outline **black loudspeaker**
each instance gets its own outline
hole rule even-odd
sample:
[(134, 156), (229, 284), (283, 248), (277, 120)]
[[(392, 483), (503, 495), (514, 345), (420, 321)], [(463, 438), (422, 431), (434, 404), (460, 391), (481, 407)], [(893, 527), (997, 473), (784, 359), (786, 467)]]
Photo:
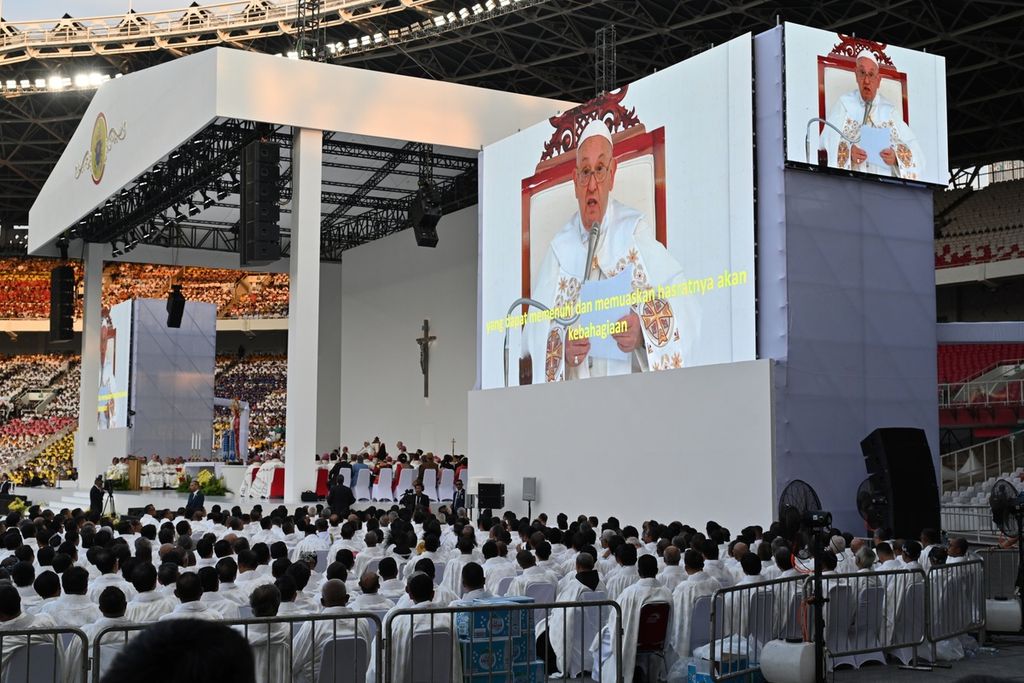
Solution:
[(265, 265), (281, 258), (280, 210), (278, 185), (280, 178), (280, 151), (277, 144), (257, 141), (246, 146), (243, 151), (240, 193), (240, 215), (238, 244), (241, 265)]
[(166, 304), (167, 315), (167, 327), (172, 328), (180, 328), (185, 306), (186, 300), (181, 291), (181, 285), (174, 284), (171, 288)]
[(917, 540), (923, 528), (940, 529), (941, 524), (939, 495), (934, 467), (925, 431), (915, 428), (881, 428), (875, 430), (860, 442), (867, 472), (876, 478), (889, 502), (889, 518), (883, 524), (892, 530), (892, 537)]
[(440, 201), (433, 187), (428, 184), (421, 184), (410, 207), (409, 215), (418, 247), (436, 247), (438, 240), (436, 227), (442, 215)]
[(51, 291), (50, 308), (50, 342), (64, 342), (73, 340), (73, 324), (75, 301), (75, 288), (74, 271), (72, 267), (65, 265), (52, 269), (50, 287)]
[(504, 507), (504, 485), (492, 483), (478, 483), (477, 507), (480, 508), (500, 509)]

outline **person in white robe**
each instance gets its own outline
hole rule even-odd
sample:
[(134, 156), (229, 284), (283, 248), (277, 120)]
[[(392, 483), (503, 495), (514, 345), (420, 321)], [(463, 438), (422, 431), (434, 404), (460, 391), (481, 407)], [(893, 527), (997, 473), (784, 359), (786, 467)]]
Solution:
[[(663, 602), (672, 605), (672, 593), (657, 581), (657, 562), (654, 556), (646, 555), (637, 560), (639, 579), (623, 591), (617, 600), (621, 608), (622, 618), (622, 627), (621, 666), (623, 683), (632, 683), (634, 675), (641, 609), (645, 604)], [(608, 623), (596, 637), (591, 647), (594, 664), (593, 679), (602, 683), (617, 683), (614, 641), (613, 635), (620, 626), (617, 612), (613, 611), (609, 614)], [(671, 624), (671, 607), (669, 613), (669, 621)]]
[[(537, 620), (536, 631), (538, 638), (547, 643), (548, 653), (538, 652), (538, 657), (542, 659), (554, 660), (551, 670), (559, 671), (563, 677), (567, 674), (570, 678), (577, 676), (586, 668), (592, 670), (591, 664), (590, 643), (581, 642), (584, 615), (582, 609), (554, 610), (546, 619)], [(565, 587), (561, 589), (556, 597), (557, 603), (580, 602), (585, 593), (596, 592), (605, 592), (605, 588), (596, 569), (594, 557), (587, 553), (577, 555), (575, 569)], [(611, 610), (608, 606), (600, 609), (603, 616)]]
[[(336, 638), (358, 638), (364, 640), (368, 654), (372, 651), (371, 644), (375, 636), (368, 621), (339, 618), (340, 619), (303, 623), (295, 635), (292, 650), (294, 679), (296, 683), (312, 683), (319, 680), (321, 657), (325, 645)], [(343, 617), (353, 611), (348, 607), (349, 597), (343, 581), (332, 579), (323, 584), (321, 591), (321, 616)], [(367, 681), (372, 680), (367, 670)], [(351, 667), (351, 661), (346, 665)]]
[[(404, 681), (410, 678), (408, 668), (412, 660), (413, 635), (438, 631), (450, 633), (452, 628), (450, 615), (444, 613), (427, 615), (398, 615), (390, 622), (391, 656), (387, 664), (384, 680), (393, 681)], [(429, 609), (437, 606), (432, 600), (434, 592), (433, 582), (425, 573), (414, 573), (407, 582), (407, 591), (414, 604), (410, 609)], [(450, 658), (451, 683), (462, 681), (461, 660), (457, 638), (452, 643)], [(434, 681), (434, 683), (447, 683), (444, 681)], [(434, 653), (443, 657), (445, 653)]]
[(69, 627), (78, 628), (99, 619), (101, 615), (96, 605), (88, 596), (88, 573), (86, 569), (74, 566), (64, 571), (61, 576), (63, 595), (49, 604), (39, 609), (37, 613), (50, 617), (58, 627)]
[[(103, 630), (110, 628), (132, 626), (133, 622), (125, 616), (127, 603), (124, 593), (118, 588), (110, 586), (106, 588), (98, 597), (98, 604), (102, 617), (94, 622), (84, 625), (81, 629), (86, 636), (88, 650), (84, 656), (91, 656), (96, 638)], [(64, 683), (79, 683), (83, 655), (82, 642), (79, 638), (73, 638), (69, 641), (65, 654)], [(123, 634), (109, 634), (101, 640), (101, 667), (109, 664), (125, 642)]]
[(179, 602), (171, 612), (161, 617), (160, 622), (172, 619), (194, 619), (215, 620), (219, 621), (221, 617), (220, 613), (211, 608), (201, 601), (203, 591), (199, 577), (194, 573), (182, 573), (178, 578), (175, 586), (174, 595)]
[[(599, 118), (589, 123), (580, 134), (572, 180), (579, 208), (551, 240), (531, 287), (531, 297), (550, 309), (566, 311), (576, 308), (585, 276), (593, 280), (610, 278), (624, 272), (630, 279), (629, 312), (614, 323), (625, 323), (626, 329), (612, 334), (624, 359), (591, 357), (588, 337), (577, 338), (583, 327), (569, 334), (563, 324), (546, 319), (528, 322), (524, 331), (524, 345), (532, 358), (533, 384), (681, 367), (687, 362), (697, 334), (698, 322), (693, 297), (676, 296), (674, 292), (686, 283), (682, 269), (675, 257), (656, 239), (654, 229), (640, 212), (611, 198), (617, 168), (612, 138), (606, 125)], [(591, 226), (601, 226), (593, 262), (586, 264)]]
[(681, 553), (680, 549), (670, 545), (665, 549), (663, 554), (664, 566), (659, 572), (658, 579), (668, 590), (673, 591), (681, 583), (687, 579), (687, 574), (682, 566), (680, 566)]
[(379, 536), (377, 531), (369, 531), (364, 536), (363, 541), (367, 547), (356, 556), (353, 572), (357, 577), (361, 577), (372, 560), (379, 560), (384, 557), (384, 548), (379, 543)]
[(623, 591), (640, 579), (637, 564), (637, 551), (635, 547), (624, 543), (616, 548), (615, 555), (618, 566), (614, 570), (609, 572), (605, 575), (604, 580), (609, 599), (616, 600)]
[[(774, 561), (778, 572), (775, 579), (788, 579), (785, 583), (776, 584), (772, 588), (774, 599), (776, 632), (780, 634), (780, 638), (788, 634), (795, 634), (804, 632), (801, 621), (805, 582), (805, 576), (793, 566), (793, 556), (789, 546), (782, 545), (774, 551)], [(794, 606), (794, 596), (797, 596), (798, 605)]]
[(688, 578), (679, 584), (672, 592), (673, 607), (669, 627), (669, 643), (677, 656), (682, 659), (690, 656), (690, 636), (692, 625), (692, 614), (695, 602), (702, 596), (711, 596), (722, 587), (718, 581), (704, 571), (705, 561), (701, 553), (689, 548), (683, 555), (683, 566)]
[[(28, 645), (28, 636), (9, 636), (4, 632), (34, 629), (51, 629), (57, 627), (49, 615), (33, 615), (21, 610), (20, 597), (14, 587), (9, 585), (0, 585), (0, 635), (3, 635), (0, 656), (0, 663), (4, 672), (6, 672), (8, 663), (17, 650)], [(53, 642), (53, 636), (33, 636), (31, 643)], [(59, 647), (57, 652), (63, 651)]]
[(459, 539), (457, 544), (458, 554), (452, 557), (446, 565), (445, 572), (440, 584), (456, 595), (462, 594), (462, 575), (463, 567), (468, 564), (476, 561), (473, 554), (474, 546), (473, 540), (464, 537)]
[(177, 603), (174, 598), (162, 594), (156, 590), (157, 576), (157, 569), (151, 564), (140, 564), (132, 571), (132, 583), (138, 595), (127, 604), (125, 617), (134, 623), (146, 623), (157, 621), (163, 616), (173, 611)]
[(275, 454), (260, 465), (259, 469), (248, 493), (249, 497), (256, 498), (264, 498), (270, 495), (272, 483), (277, 469), (284, 467), (283, 461)]
[(517, 574), (517, 568), (515, 564), (497, 555), (497, 544), (489, 540), (483, 547), (485, 560), (482, 566), (484, 571), (486, 582), (486, 589), (496, 595), (500, 595), (499, 586), (504, 578), (514, 578)]
[(704, 572), (716, 579), (723, 588), (729, 587), (733, 585), (735, 581), (735, 577), (724, 565), (719, 559), (719, 548), (712, 540), (705, 540), (701, 547), (701, 553), (704, 558)]
[(154, 461), (156, 456), (153, 456), (153, 459), (147, 460), (144, 456), (141, 460), (139, 471), (140, 473), (140, 479), (139, 483), (140, 487), (143, 491), (147, 491), (152, 488), (150, 463)]
[(248, 465), (245, 473), (242, 478), (242, 482), (239, 487), (238, 496), (241, 498), (259, 498), (259, 495), (254, 495), (254, 487), (256, 476), (264, 462), (257, 460)]
[[(916, 136), (904, 120), (902, 106), (895, 105), (880, 94), (881, 75), (877, 57), (869, 50), (864, 49), (857, 55), (855, 71), (856, 88), (840, 96), (832, 105), (827, 117), (828, 122), (843, 132), (842, 136), (829, 126), (825, 126), (821, 134), (819, 147), (828, 152), (828, 165), (832, 167), (912, 180), (920, 179), (925, 169), (925, 160)], [(869, 157), (865, 149), (857, 143), (862, 140), (863, 129), (868, 127), (885, 130), (890, 144), (880, 152), (880, 156)]]
[(886, 627), (885, 632), (895, 638), (899, 634), (895, 633), (896, 619), (900, 612), (900, 607), (910, 587), (925, 580), (919, 563), (921, 544), (915, 541), (906, 541), (903, 546), (902, 567), (908, 573), (887, 576), (885, 581), (886, 589), (885, 609)]
[(552, 573), (537, 566), (535, 556), (528, 550), (521, 550), (516, 555), (517, 562), (522, 569), (522, 573), (516, 576), (510, 584), (505, 594), (506, 597), (523, 596), (528, 595), (527, 588), (533, 584), (542, 584), (549, 585), (552, 591), (551, 596), (552, 602), (557, 594), (558, 577)]
[[(284, 623), (267, 623), (259, 624), (240, 625), (233, 627), (248, 639), (254, 659), (255, 683), (278, 683), (288, 680), (291, 667), (292, 655), (291, 626)], [(249, 599), (253, 618), (268, 618), (277, 616), (280, 599), (280, 594), (276, 586), (267, 584), (256, 587)]]
[(395, 606), (395, 601), (379, 594), (380, 586), (380, 579), (376, 574), (368, 573), (360, 577), (358, 583), (360, 591), (351, 602), (351, 607), (355, 611), (387, 612)]

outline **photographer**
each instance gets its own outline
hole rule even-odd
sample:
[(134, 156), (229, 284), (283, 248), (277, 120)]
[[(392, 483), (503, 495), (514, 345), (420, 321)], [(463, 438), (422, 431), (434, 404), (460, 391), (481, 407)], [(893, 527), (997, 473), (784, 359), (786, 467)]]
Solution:
[(414, 510), (419, 507), (429, 511), (429, 505), (430, 501), (427, 495), (423, 493), (423, 486), (422, 481), (416, 480), (414, 484), (414, 491), (407, 491), (400, 501), (400, 505), (410, 510)]
[(106, 491), (104, 488), (103, 476), (97, 476), (94, 481), (94, 485), (90, 490), (90, 511), (97, 515), (101, 515)]

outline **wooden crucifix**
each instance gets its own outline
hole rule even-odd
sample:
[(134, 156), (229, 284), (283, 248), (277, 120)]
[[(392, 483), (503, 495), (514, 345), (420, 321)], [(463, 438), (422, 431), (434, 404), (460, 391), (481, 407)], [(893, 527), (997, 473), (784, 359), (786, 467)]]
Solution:
[(424, 382), (424, 396), (426, 399), (429, 395), (429, 344), (437, 338), (429, 334), (429, 321), (425, 319), (422, 326), (423, 336), (416, 339), (420, 349), (420, 364)]

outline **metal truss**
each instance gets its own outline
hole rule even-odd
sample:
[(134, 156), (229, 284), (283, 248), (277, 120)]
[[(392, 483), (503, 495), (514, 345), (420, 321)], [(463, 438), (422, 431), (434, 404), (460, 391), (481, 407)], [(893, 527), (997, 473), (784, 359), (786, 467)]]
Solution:
[[(238, 168), (242, 147), (257, 139), (275, 142), (285, 151), (292, 149), (291, 135), (264, 125), (230, 120), (211, 125), (71, 229), (68, 236), (94, 242), (112, 242), (115, 256), (127, 253), (140, 244), (237, 252), (238, 220), (218, 221), (205, 218), (204, 209), (214, 207), (238, 210), (238, 204), (224, 201), (238, 194)], [(370, 162), (364, 165), (326, 161), (325, 166), (353, 167), (363, 171), (376, 169), (369, 179), (361, 184), (330, 180), (321, 193), (321, 205), (335, 207), (322, 218), (324, 260), (339, 260), (344, 250), (409, 227), (408, 212), (416, 193), (412, 190), (382, 185), (392, 174), (423, 175), (424, 145), (413, 143), (394, 148), (336, 140), (327, 134), (324, 139), (324, 158)], [(446, 154), (430, 154), (430, 174), (443, 173), (437, 185), (444, 213), (474, 205), (477, 200), (476, 159)], [(279, 187), (280, 203), (287, 204), (292, 197), (290, 165)], [(290, 229), (282, 228), (283, 252), (287, 255), (290, 244)], [(352, 216), (348, 212), (358, 209), (362, 211)]]
[[(950, 167), (961, 169), (1024, 156), (1024, 5), (998, 0), (946, 3), (923, 0), (825, 0), (815, 3), (793, 3), (780, 0), (528, 0), (520, 2), (497, 0), (324, 0), (323, 13), (327, 42), (333, 61), (344, 65), (572, 101), (584, 101), (593, 95), (595, 67), (594, 35), (599, 28), (615, 24), (618, 84), (630, 82), (740, 35), (761, 32), (784, 20), (879, 39), (892, 44), (942, 55), (946, 61)], [(297, 1), (248, 0), (166, 12), (163, 19), (147, 13), (117, 29), (123, 17), (100, 20), (69, 19), (45, 25), (0, 24), (0, 83), (73, 76), (77, 69), (115, 74), (132, 72), (218, 43), (279, 55), (292, 50)], [(92, 94), (85, 90), (0, 97), (0, 223), (23, 225), (32, 202), (77, 125)], [(374, 171), (380, 160), (361, 166), (362, 157), (324, 157), (327, 164)], [(382, 210), (356, 204), (336, 218), (346, 225), (360, 209)], [(391, 176), (417, 175), (415, 167), (402, 163)], [(324, 188), (352, 196), (353, 187)], [(362, 192), (362, 197), (380, 196), (383, 192)]]

